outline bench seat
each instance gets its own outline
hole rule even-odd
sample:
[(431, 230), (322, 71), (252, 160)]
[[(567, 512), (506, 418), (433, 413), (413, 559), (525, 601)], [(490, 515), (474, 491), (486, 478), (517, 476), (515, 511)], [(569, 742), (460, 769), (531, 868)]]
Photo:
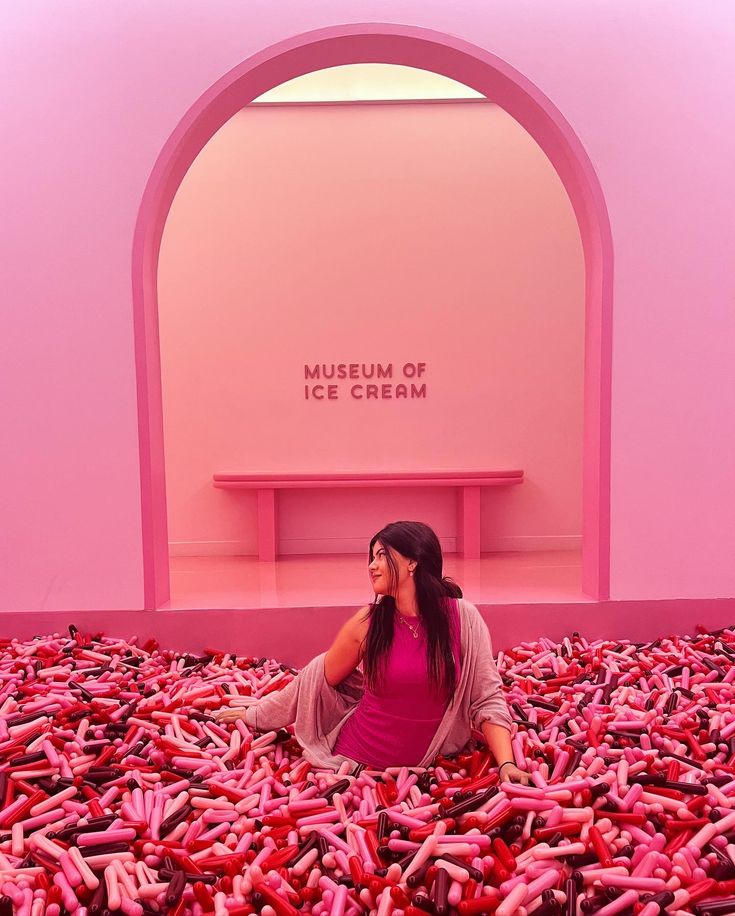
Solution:
[(318, 489), (396, 487), (454, 487), (457, 491), (458, 552), (468, 559), (478, 559), (480, 555), (480, 492), (483, 487), (522, 484), (524, 473), (521, 469), (488, 471), (444, 470), (381, 472), (264, 474), (221, 473), (213, 475), (214, 487), (228, 490), (253, 489), (257, 491), (258, 511), (258, 555), (260, 560), (271, 561), (276, 559), (278, 548), (276, 520), (276, 491), (283, 489)]

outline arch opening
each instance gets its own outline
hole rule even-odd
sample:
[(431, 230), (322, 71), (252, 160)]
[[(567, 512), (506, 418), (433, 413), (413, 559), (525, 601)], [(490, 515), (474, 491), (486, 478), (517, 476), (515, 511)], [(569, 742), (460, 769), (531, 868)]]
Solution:
[(582, 588), (587, 596), (603, 601), (609, 597), (610, 415), (612, 249), (608, 216), (600, 186), (591, 163), (578, 138), (560, 112), (533, 84), (495, 55), (455, 38), (415, 27), (371, 24), (335, 27), (298, 36), (256, 54), (225, 75), (192, 105), (162, 150), (146, 186), (137, 221), (133, 249), (133, 293), (140, 452), (144, 590), (144, 608), (150, 610), (158, 608), (169, 600), (169, 572), (157, 286), (159, 252), (166, 219), (182, 179), (207, 142), (236, 112), (271, 88), (315, 70), (355, 63), (382, 63), (416, 67), (457, 80), (496, 102), (528, 132), (548, 157), (566, 189), (578, 222), (585, 263), (585, 309)]

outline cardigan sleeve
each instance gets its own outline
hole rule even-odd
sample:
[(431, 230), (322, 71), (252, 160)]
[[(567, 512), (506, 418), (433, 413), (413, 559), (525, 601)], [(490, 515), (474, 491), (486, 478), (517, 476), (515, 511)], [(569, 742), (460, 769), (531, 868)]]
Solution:
[(338, 687), (329, 686), (324, 673), (325, 652), (310, 661), (286, 687), (279, 691), (273, 692), (247, 708), (245, 720), (247, 725), (260, 731), (276, 729), (294, 724), (297, 738), (304, 744), (319, 739), (330, 731), (344, 716), (347, 710), (357, 703), (362, 693), (362, 677), (359, 671), (352, 672)]
[(246, 708), (245, 721), (249, 728), (259, 731), (275, 730), (293, 724), (295, 737), (302, 746), (304, 758), (317, 767), (337, 770), (349, 758), (334, 754), (333, 749), (340, 730), (344, 722), (359, 701), (363, 690), (362, 674), (356, 670), (336, 687), (330, 686), (325, 677), (324, 664), (325, 652), (310, 661), (286, 687), (268, 695)]
[(474, 663), (472, 673), (469, 694), (469, 708), (470, 720), (474, 728), (479, 729), (484, 720), (501, 725), (511, 731), (512, 719), (504, 696), (502, 680), (493, 657), (490, 633), (478, 610), (474, 606), (470, 606), (469, 618), (471, 622), (470, 638)]

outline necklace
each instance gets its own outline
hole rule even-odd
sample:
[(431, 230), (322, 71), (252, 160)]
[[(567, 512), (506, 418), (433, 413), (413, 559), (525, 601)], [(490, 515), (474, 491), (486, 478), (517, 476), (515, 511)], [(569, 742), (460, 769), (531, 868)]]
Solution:
[(415, 640), (419, 638), (418, 629), (419, 631), (420, 622), (418, 621), (415, 629), (411, 626), (403, 615), (397, 612), (400, 619), (409, 630)]

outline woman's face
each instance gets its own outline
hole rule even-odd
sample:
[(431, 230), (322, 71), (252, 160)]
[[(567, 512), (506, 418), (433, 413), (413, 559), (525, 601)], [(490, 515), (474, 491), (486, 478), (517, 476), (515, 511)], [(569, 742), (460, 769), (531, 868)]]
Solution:
[[(404, 582), (411, 577), (410, 572), (415, 566), (415, 562), (405, 557), (392, 548), (383, 545), (377, 540), (373, 546), (373, 559), (368, 568), (372, 586), (376, 595), (397, 595), (399, 589)], [(397, 581), (391, 581), (396, 578), (386, 555), (389, 550), (397, 571)]]

